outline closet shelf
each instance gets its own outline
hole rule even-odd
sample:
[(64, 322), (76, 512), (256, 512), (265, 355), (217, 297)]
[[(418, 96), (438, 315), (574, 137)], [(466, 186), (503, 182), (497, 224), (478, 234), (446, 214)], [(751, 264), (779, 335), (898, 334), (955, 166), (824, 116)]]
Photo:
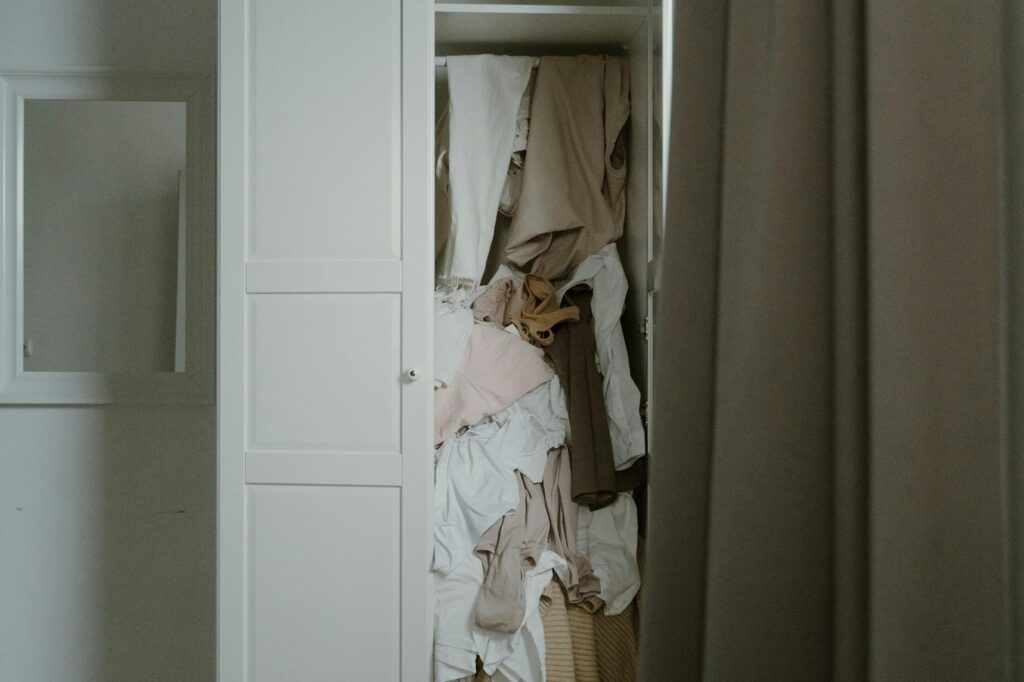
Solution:
[(500, 14), (595, 15), (606, 15), (631, 16), (643, 15), (647, 14), (647, 8), (643, 6), (566, 4), (520, 3), (493, 4), (489, 3), (471, 3), (449, 2), (449, 3), (435, 3), (435, 12), (457, 13)]
[(435, 7), (435, 29), (439, 52), (442, 46), (452, 53), (460, 52), (460, 47), (480, 46), (490, 44), (505, 46), (563, 45), (568, 48), (576, 46), (627, 45), (643, 26), (648, 14), (647, 7), (596, 5), (500, 4), (437, 3)]

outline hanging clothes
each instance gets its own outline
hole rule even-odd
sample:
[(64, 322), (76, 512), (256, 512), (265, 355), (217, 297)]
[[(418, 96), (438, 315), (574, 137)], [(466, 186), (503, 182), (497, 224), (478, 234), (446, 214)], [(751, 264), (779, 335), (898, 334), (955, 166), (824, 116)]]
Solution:
[(559, 448), (548, 453), (543, 483), (536, 484), (519, 474), (519, 505), (513, 513), (504, 516), (481, 536), (476, 552), (485, 566), (484, 586), (476, 607), (476, 623), (478, 627), (499, 632), (515, 631), (524, 616), (524, 579), (530, 568), (536, 564), (541, 553), (548, 549), (563, 557), (565, 564), (555, 571), (573, 603), (579, 603), (589, 611), (596, 611), (604, 605), (597, 596), (601, 588), (586, 558), (576, 551), (576, 506), (570, 498), (570, 468), (566, 448)]
[(601, 585), (586, 556), (577, 546), (578, 530), (578, 505), (571, 499), (571, 465), (567, 448), (563, 447), (549, 454), (544, 483), (545, 494), (544, 500), (551, 529), (548, 540), (548, 547), (566, 561), (565, 568), (555, 570), (569, 601), (590, 612), (595, 612), (603, 607), (604, 603), (600, 597)]
[(514, 153), (511, 160), (505, 182), (503, 186), (499, 202), (499, 211), (506, 216), (514, 216), (518, 206), (518, 202), (522, 192), (524, 157), (523, 153)]
[(622, 133), (630, 111), (628, 62), (618, 57), (582, 56), (574, 57), (542, 57), (530, 111), (530, 125), (522, 192), (511, 226), (505, 253), (510, 261), (552, 280), (566, 277), (576, 265), (622, 235), (625, 212), (626, 157)]
[(572, 497), (577, 503), (598, 507), (609, 504), (615, 500), (617, 492), (615, 470), (607, 416), (605, 410), (601, 377), (595, 365), (596, 345), (591, 324), (591, 303), (592, 293), (587, 287), (576, 287), (564, 297), (579, 308), (581, 320), (566, 325), (555, 338), (555, 342), (545, 350), (557, 370), (566, 393), (570, 424), (569, 448), (572, 466)]
[(621, 471), (629, 468), (646, 453), (645, 433), (640, 413), (641, 393), (632, 378), (621, 321), (625, 306), (628, 284), (615, 244), (609, 244), (582, 262), (559, 289), (558, 296), (560, 302), (567, 291), (579, 285), (586, 285), (593, 290), (592, 309), (599, 371), (603, 377), (603, 391), (616, 470)]
[[(441, 277), (474, 285), (481, 280), (492, 241), (500, 196), (505, 183), (512, 151), (521, 99), (529, 81), (532, 63), (532, 58), (489, 55), (448, 57), (448, 80), (450, 99), (448, 117), (448, 149), (439, 149), (439, 165), (447, 157), (447, 169), (439, 168), (439, 181), (446, 169), (449, 187), (451, 219), (450, 232), (445, 241), (447, 252), (438, 256)], [(439, 143), (444, 143), (444, 132), (438, 132)]]
[(530, 81), (522, 96), (516, 118), (516, 130), (512, 149), (513, 153), (509, 164), (506, 179), (501, 194), (499, 204), (499, 211), (506, 216), (514, 216), (522, 189), (523, 174), (529, 129), (529, 114), (531, 98), (531, 85), (535, 80), (532, 75)]
[(536, 564), (547, 546), (547, 538), (550, 530), (541, 486), (531, 484), (519, 473), (519, 504), (516, 510), (504, 516), (481, 536), (475, 551), (484, 566), (484, 582), (475, 606), (475, 622), (477, 627), (498, 632), (516, 632), (525, 617), (525, 581), (530, 568)]
[(446, 102), (435, 125), (435, 152), (437, 156), (435, 164), (435, 174), (434, 241), (435, 272), (439, 275), (446, 275), (450, 272), (452, 252), (450, 246), (452, 221), (449, 171), (450, 111), (450, 104)]

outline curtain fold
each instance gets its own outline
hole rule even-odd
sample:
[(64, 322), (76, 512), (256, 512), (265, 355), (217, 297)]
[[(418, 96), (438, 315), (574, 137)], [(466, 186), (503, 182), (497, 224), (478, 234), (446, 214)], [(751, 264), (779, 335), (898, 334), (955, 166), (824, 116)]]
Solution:
[(833, 0), (829, 2), (767, 1), (675, 3), (672, 109), (663, 245), (655, 279), (649, 521), (641, 646), (643, 680), (1008, 679), (1014, 670), (1015, 626), (1019, 625), (1017, 559), (1020, 437), (1020, 282), (1019, 155), (1020, 89), (1010, 27), (1021, 13), (996, 0)]
[(834, 354), (833, 391), (833, 586), (832, 677), (839, 682), (853, 682), (867, 678), (867, 612), (868, 586), (867, 497), (869, 470), (868, 448), (867, 351), (867, 250), (865, 179), (865, 124), (864, 9), (862, 0), (835, 0), (832, 7), (831, 52), (832, 193), (833, 277), (833, 350)]
[(870, 338), (870, 629), (871, 674), (873, 678), (1002, 679), (1008, 675), (1008, 618), (1006, 448), (1003, 235), (1004, 212), (1001, 3), (991, 0), (947, 2), (872, 0), (867, 11), (868, 186)]
[(1007, 316), (1008, 339), (1006, 362), (1008, 373), (1007, 401), (1008, 405), (1008, 496), (1011, 502), (1010, 554), (1009, 571), (1013, 584), (1011, 595), (1010, 629), (1014, 637), (1011, 641), (1011, 678), (1017, 680), (1024, 678), (1024, 667), (1021, 655), (1024, 650), (1024, 574), (1021, 551), (1024, 546), (1024, 2), (1006, 2), (1004, 6), (1005, 40), (1003, 47), (1006, 95), (1005, 101), (1007, 182), (1006, 269), (1008, 279)]
[[(644, 681), (700, 680), (703, 647), (710, 462), (715, 401), (714, 378), (721, 171), (727, 7), (725, 2), (678, 2), (674, 8), (674, 25), (687, 27), (686, 33), (674, 28), (670, 92), (671, 125), (663, 124), (670, 134), (662, 182), (666, 184), (661, 256), (655, 263), (653, 302), (656, 320), (666, 320), (651, 336), (653, 358), (663, 358), (653, 370), (657, 376), (651, 386), (648, 437), (650, 453), (666, 452), (649, 472), (648, 518), (641, 610), (639, 674)], [(685, 229), (666, 217), (686, 215)], [(658, 409), (661, 400), (670, 401), (671, 409)]]

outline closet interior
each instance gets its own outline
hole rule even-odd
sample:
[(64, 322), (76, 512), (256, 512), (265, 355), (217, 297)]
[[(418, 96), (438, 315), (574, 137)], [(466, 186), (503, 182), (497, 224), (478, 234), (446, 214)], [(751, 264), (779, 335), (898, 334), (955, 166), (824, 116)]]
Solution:
[(650, 304), (660, 170), (660, 10), (649, 2), (576, 5), (447, 2), (435, 4), (435, 267), (434, 680), (627, 680), (635, 677), (646, 506)]

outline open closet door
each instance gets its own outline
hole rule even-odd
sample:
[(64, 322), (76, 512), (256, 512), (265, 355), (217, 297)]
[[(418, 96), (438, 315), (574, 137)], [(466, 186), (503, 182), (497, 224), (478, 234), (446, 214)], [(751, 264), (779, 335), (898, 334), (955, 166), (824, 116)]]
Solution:
[(430, 102), (430, 3), (393, 0), (344, 4), (331, 0), (221, 0), (220, 4), (219, 485), (218, 667), (220, 680), (427, 680), (430, 650), (431, 347), (429, 339), (432, 281), (428, 224), (431, 128), (410, 129), (417, 117), (402, 116), (404, 80), (409, 101)]

